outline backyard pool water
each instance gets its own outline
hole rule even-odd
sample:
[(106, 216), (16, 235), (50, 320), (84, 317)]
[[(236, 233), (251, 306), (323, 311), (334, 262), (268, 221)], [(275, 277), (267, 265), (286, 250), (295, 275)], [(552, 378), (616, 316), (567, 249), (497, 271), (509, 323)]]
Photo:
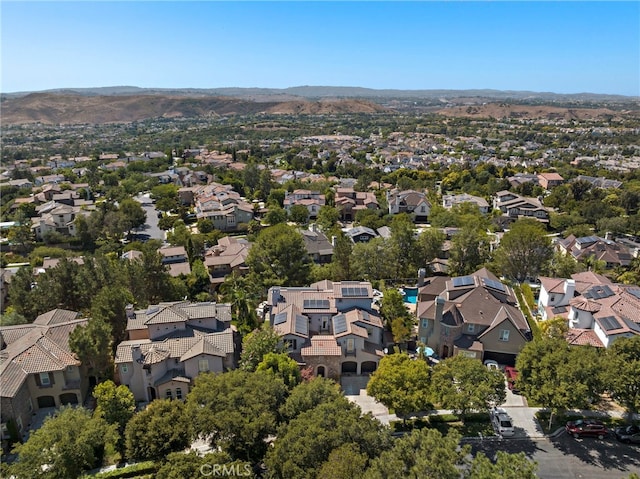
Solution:
[(403, 296), (403, 300), (405, 303), (416, 304), (417, 302), (418, 288), (416, 287), (404, 287), (406, 288), (402, 288)]

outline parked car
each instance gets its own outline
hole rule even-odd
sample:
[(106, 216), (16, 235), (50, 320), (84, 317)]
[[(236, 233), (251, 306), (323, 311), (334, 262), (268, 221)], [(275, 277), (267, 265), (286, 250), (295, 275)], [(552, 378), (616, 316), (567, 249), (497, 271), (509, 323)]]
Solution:
[(511, 437), (515, 435), (515, 431), (511, 419), (504, 409), (498, 408), (494, 408), (490, 410), (490, 415), (491, 421), (495, 431), (502, 437)]
[(490, 370), (494, 369), (499, 371), (500, 370), (499, 366), (497, 362), (493, 360), (485, 360), (484, 363), (485, 366)]
[(565, 430), (575, 438), (588, 437), (596, 437), (599, 439), (603, 439), (609, 432), (605, 425), (600, 421), (588, 419), (578, 419), (580, 420), (566, 422)]
[(519, 392), (516, 386), (516, 382), (518, 375), (518, 371), (514, 367), (510, 366), (505, 366), (504, 370), (507, 380), (507, 384), (509, 389), (513, 392), (517, 394)]
[(640, 427), (633, 425), (630, 425), (616, 428), (614, 431), (616, 437), (619, 442), (640, 444)]

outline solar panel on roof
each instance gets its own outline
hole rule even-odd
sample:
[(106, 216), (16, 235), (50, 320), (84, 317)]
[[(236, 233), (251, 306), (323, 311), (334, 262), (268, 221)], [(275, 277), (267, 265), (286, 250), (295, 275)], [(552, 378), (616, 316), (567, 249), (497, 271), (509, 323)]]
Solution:
[(611, 316), (606, 316), (608, 317), (601, 318), (600, 321), (605, 330), (608, 331), (618, 329), (622, 326), (620, 324), (615, 317)]
[(319, 299), (307, 299), (303, 301), (303, 308), (306, 309), (329, 309), (330, 305), (330, 301), (329, 300)]
[(343, 287), (342, 290), (342, 296), (345, 297), (366, 297), (368, 293), (367, 292), (367, 288), (365, 287)]
[(492, 289), (502, 292), (506, 292), (506, 288), (505, 287), (501, 282), (497, 281), (487, 278), (482, 278), (483, 281), (486, 286)]
[(614, 294), (610, 287), (606, 285), (597, 285), (589, 289), (585, 294), (586, 297), (592, 299), (601, 299), (609, 297)]
[(469, 276), (463, 276), (461, 277), (455, 277), (452, 279), (454, 288), (455, 287), (468, 286), (475, 284), (474, 283), (473, 277)]
[(282, 324), (282, 323), (286, 322), (287, 318), (287, 313), (285, 312), (283, 312), (276, 315), (275, 314), (274, 321), (274, 325)]
[(632, 295), (639, 299), (640, 299), (640, 288), (631, 288), (626, 290)]
[(333, 318), (333, 326), (334, 334), (339, 334), (347, 331), (347, 324), (346, 317), (342, 314), (338, 315)]
[(304, 336), (308, 335), (308, 321), (306, 317), (304, 316), (296, 316), (295, 327), (295, 332), (299, 334), (306, 335)]

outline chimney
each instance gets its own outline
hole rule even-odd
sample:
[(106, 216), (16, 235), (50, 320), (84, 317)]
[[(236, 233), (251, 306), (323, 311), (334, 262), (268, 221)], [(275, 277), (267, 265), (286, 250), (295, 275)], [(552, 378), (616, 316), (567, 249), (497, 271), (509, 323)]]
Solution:
[(336, 246), (337, 236), (332, 236), (331, 239), (331, 244), (334, 248)]
[(280, 299), (280, 288), (278, 287), (271, 287), (269, 291), (269, 305), (272, 306), (276, 306), (278, 303)]
[(132, 304), (127, 304), (125, 308), (126, 315), (127, 319), (133, 319), (135, 318), (135, 314), (134, 309)]
[(143, 356), (141, 350), (140, 344), (136, 344), (131, 346), (132, 358), (134, 362), (137, 362), (142, 363), (143, 361)]
[(443, 317), (443, 310), (445, 302), (445, 299), (439, 296), (435, 298), (435, 321), (438, 322), (442, 321)]
[(567, 279), (565, 282), (564, 287), (565, 301), (568, 301), (567, 302), (574, 297), (575, 289), (575, 280), (571, 279)]
[(420, 287), (424, 286), (425, 282), (426, 273), (426, 269), (424, 268), (420, 268), (418, 271), (418, 284), (417, 282), (418, 287)]

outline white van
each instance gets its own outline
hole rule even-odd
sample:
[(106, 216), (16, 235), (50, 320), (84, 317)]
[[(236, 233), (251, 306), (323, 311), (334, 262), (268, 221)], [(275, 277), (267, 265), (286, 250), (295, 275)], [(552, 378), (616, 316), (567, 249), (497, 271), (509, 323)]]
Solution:
[(493, 426), (496, 433), (503, 437), (510, 437), (514, 436), (515, 432), (511, 419), (504, 409), (494, 408), (490, 411), (491, 422)]

